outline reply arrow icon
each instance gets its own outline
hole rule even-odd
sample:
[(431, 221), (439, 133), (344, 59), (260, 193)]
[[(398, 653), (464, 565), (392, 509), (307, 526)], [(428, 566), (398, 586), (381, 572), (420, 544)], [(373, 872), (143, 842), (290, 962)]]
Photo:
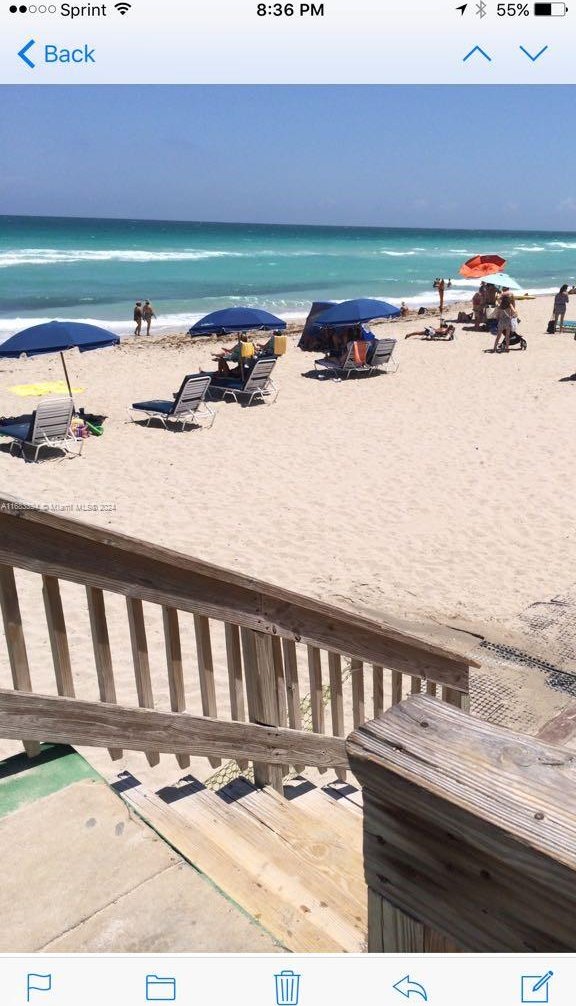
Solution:
[(407, 998), (413, 996), (420, 996), (424, 1001), (428, 1000), (426, 989), (420, 984), (411, 980), (409, 975), (407, 975), (394, 985), (393, 988)]

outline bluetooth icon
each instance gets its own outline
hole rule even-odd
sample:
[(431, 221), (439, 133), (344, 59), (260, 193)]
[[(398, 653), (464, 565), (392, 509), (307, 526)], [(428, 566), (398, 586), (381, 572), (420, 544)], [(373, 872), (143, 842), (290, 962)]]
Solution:
[(481, 1), (476, 5), (476, 12), (480, 18), (484, 18), (486, 15), (487, 4), (483, 0), (479, 0)]

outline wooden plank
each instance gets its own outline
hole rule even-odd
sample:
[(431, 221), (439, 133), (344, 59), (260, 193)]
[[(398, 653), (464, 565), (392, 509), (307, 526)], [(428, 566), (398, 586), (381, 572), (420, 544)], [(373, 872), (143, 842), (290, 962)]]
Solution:
[(219, 757), (229, 759), (239, 757), (275, 765), (292, 764), (295, 759), (313, 767), (329, 767), (347, 766), (345, 743), (342, 739), (322, 736), (309, 732), (197, 717), (185, 712), (175, 713), (50, 696), (39, 696), (24, 692), (0, 690), (0, 735), (8, 739), (19, 739), (18, 729), (30, 729), (31, 740), (43, 739), (56, 743), (101, 747), (119, 747), (138, 751), (155, 750), (168, 753)]
[[(154, 700), (151, 679), (147, 639), (142, 602), (138, 599), (127, 597), (126, 602), (136, 687), (139, 705), (143, 708), (154, 708)], [(147, 751), (145, 756), (151, 766), (158, 765), (160, 758), (158, 752)]]
[[(100, 700), (107, 703), (116, 703), (116, 693), (106, 615), (104, 596), (102, 590), (88, 586), (86, 591), (95, 664), (99, 688)], [(119, 747), (109, 748), (109, 754), (113, 761), (122, 758), (123, 752)]]
[(437, 685), (433, 682), (427, 680), (426, 687), (426, 694), (430, 696), (435, 697), (437, 693)]
[[(165, 642), (166, 658), (170, 700), (172, 712), (183, 712), (186, 708), (186, 702), (178, 612), (175, 608), (163, 606), (162, 611)], [(175, 754), (179, 768), (187, 768), (190, 764), (190, 758), (186, 753), (180, 752)]]
[[(227, 659), (231, 715), (232, 719), (236, 721), (245, 721), (246, 717), (244, 698), (240, 633), (239, 627), (225, 622), (225, 638)], [(241, 771), (245, 771), (248, 767), (248, 762), (242, 760), (237, 763)]]
[(153, 544), (36, 509), (4, 495), (0, 499), (0, 560), (24, 568), (188, 611), (299, 641), (392, 669), (422, 676), (465, 692), (468, 688), (468, 667), (477, 665), (476, 661), (385, 624), (182, 555)]
[[(282, 647), (284, 666), (287, 707), (288, 724), (292, 729), (302, 730), (302, 720), (301, 703), (298, 673), (298, 663), (296, 645), (292, 639), (282, 639)], [(306, 766), (295, 764), (294, 768), (297, 773), (303, 772)]]
[(576, 906), (576, 766), (571, 752), (472, 718), (442, 701), (419, 695), (393, 708), (382, 717), (356, 730), (347, 743), (352, 769), (363, 785), (365, 820), (365, 871), (369, 888), (398, 909), (467, 952), (572, 952), (576, 946), (573, 922)]
[(373, 710), (374, 718), (378, 718), (384, 712), (384, 671), (382, 666), (373, 665), (372, 675), (373, 683)]
[(560, 712), (548, 721), (541, 727), (536, 736), (544, 742), (557, 745), (564, 745), (571, 741), (576, 734), (576, 700), (571, 700)]
[[(343, 687), (341, 663), (341, 659), (340, 655), (332, 653), (328, 653), (328, 657), (330, 688), (331, 718), (332, 722), (332, 732), (334, 736), (345, 736), (345, 728), (343, 698)], [(338, 779), (344, 782), (346, 779), (346, 769), (339, 769), (337, 772)]]
[(446, 703), (454, 706), (457, 708), (461, 708), (461, 700), (462, 696), (461, 693), (453, 689), (443, 687), (441, 691), (442, 697), (442, 701)]
[(325, 724), (322, 679), (321, 654), (317, 647), (307, 646), (308, 659), (312, 728), (315, 733), (325, 733)]
[(375, 892), (368, 889), (368, 953), (458, 953), (458, 948), (442, 936), (396, 908)]
[[(258, 707), (261, 711), (262, 717), (259, 721), (267, 725), (274, 726), (279, 724), (280, 716), (278, 706), (277, 684), (271, 637), (262, 633), (254, 633), (254, 637), (258, 677)], [(282, 763), (269, 765), (269, 773), (270, 783), (280, 794), (283, 790), (283, 781), (284, 767)]]
[(362, 662), (357, 660), (351, 660), (352, 684), (353, 712), (353, 719), (354, 727), (358, 727), (365, 722), (364, 673), (364, 667)]
[(314, 896), (300, 878), (294, 874), (292, 857), (288, 856), (281, 862), (267, 850), (245, 837), (222, 801), (212, 793), (200, 792), (187, 800), (186, 816), (139, 786), (124, 791), (122, 798), (172, 846), (237, 904), (271, 933), (288, 950), (298, 953), (334, 953), (352, 949), (357, 946), (356, 936), (344, 922), (322, 904), (323, 899)]
[(403, 699), (403, 676), (400, 672), (392, 670), (391, 672), (391, 685), (392, 705), (400, 703)]
[(411, 679), (411, 694), (414, 695), (420, 694), (422, 690), (422, 682), (420, 678), (412, 676)]
[[(194, 621), (202, 707), (204, 715), (217, 718), (217, 707), (214, 670), (209, 620), (205, 616), (194, 614)], [(222, 763), (216, 759), (210, 759), (211, 767), (217, 767)]]
[[(0, 564), (0, 602), (8, 655), (14, 688), (22, 692), (31, 692), (32, 688), (28, 658), (15, 579), (14, 570), (9, 566)], [(24, 740), (20, 736), (12, 738), (22, 741), (26, 754), (30, 759), (40, 754), (40, 744), (33, 740), (29, 739)]]
[(337, 913), (348, 920), (352, 928), (357, 930), (359, 943), (365, 939), (367, 925), (366, 912), (366, 890), (363, 874), (362, 853), (355, 850), (324, 822), (300, 812), (298, 808), (271, 789), (247, 791), (237, 800), (237, 806), (253, 821), (277, 837), (284, 846), (280, 859), (286, 854), (294, 854), (298, 857), (301, 876), (309, 888), (314, 891)]
[[(315, 820), (334, 831), (347, 846), (361, 855), (363, 850), (362, 819), (362, 813), (350, 813), (347, 808), (352, 806), (349, 801), (337, 799), (330, 795), (333, 791), (328, 787), (322, 788), (314, 786), (310, 783), (304, 786), (300, 780), (287, 781), (284, 790), (287, 799), (299, 812), (307, 814)], [(362, 873), (362, 888), (366, 891)]]
[[(249, 718), (252, 723), (276, 725), (279, 717), (277, 701), (276, 680), (271, 641), (270, 637), (242, 628), (241, 634), (244, 662)], [(254, 776), (256, 785), (264, 786), (269, 783), (281, 792), (282, 788), (282, 766), (254, 763)]]
[(48, 576), (43, 576), (43, 598), (45, 610), (58, 694), (63, 696), (74, 697), (75, 693), (66, 627), (58, 579)]
[(272, 636), (272, 648), (276, 685), (278, 716), (278, 722), (280, 726), (287, 726), (288, 722), (286, 686), (284, 672), (284, 665), (282, 649), (282, 641), (278, 636)]

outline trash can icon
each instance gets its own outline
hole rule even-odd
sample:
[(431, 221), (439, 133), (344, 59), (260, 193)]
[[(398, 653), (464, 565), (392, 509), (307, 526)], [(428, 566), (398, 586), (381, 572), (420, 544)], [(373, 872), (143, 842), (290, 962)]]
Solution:
[(276, 1002), (277, 1006), (298, 1006), (299, 1000), (299, 985), (301, 975), (295, 973), (291, 971), (284, 971), (275, 975), (276, 991)]

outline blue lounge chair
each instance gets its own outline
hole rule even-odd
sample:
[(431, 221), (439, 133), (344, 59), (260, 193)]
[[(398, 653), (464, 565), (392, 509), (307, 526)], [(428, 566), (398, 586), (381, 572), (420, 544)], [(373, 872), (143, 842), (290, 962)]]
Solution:
[[(70, 428), (74, 407), (71, 398), (43, 398), (29, 420), (15, 422), (0, 421), (0, 435), (11, 437), (10, 453), (16, 445), (23, 454), (26, 447), (34, 448), (34, 462), (38, 460), (39, 453), (42, 448), (60, 450), (65, 454), (81, 454), (84, 440), (75, 438)], [(74, 444), (76, 451), (71, 450)]]
[[(208, 419), (206, 428), (210, 428), (213, 424), (215, 417), (215, 413), (205, 400), (210, 383), (210, 376), (194, 374), (185, 377), (179, 390), (174, 397), (173, 401), (156, 400), (134, 403), (129, 411), (135, 411), (138, 415), (142, 413), (147, 414), (147, 426), (152, 419), (159, 419), (166, 429), (169, 421), (180, 422), (183, 427), (188, 424), (197, 425), (204, 425), (198, 421), (201, 416)], [(134, 422), (136, 417), (131, 416)]]
[(212, 376), (211, 393), (217, 393), (224, 398), (229, 395), (237, 401), (242, 397), (247, 396), (249, 406), (256, 397), (265, 403), (272, 404), (276, 399), (279, 392), (272, 380), (271, 375), (276, 363), (276, 357), (259, 357), (254, 364), (244, 381), (219, 375)]

